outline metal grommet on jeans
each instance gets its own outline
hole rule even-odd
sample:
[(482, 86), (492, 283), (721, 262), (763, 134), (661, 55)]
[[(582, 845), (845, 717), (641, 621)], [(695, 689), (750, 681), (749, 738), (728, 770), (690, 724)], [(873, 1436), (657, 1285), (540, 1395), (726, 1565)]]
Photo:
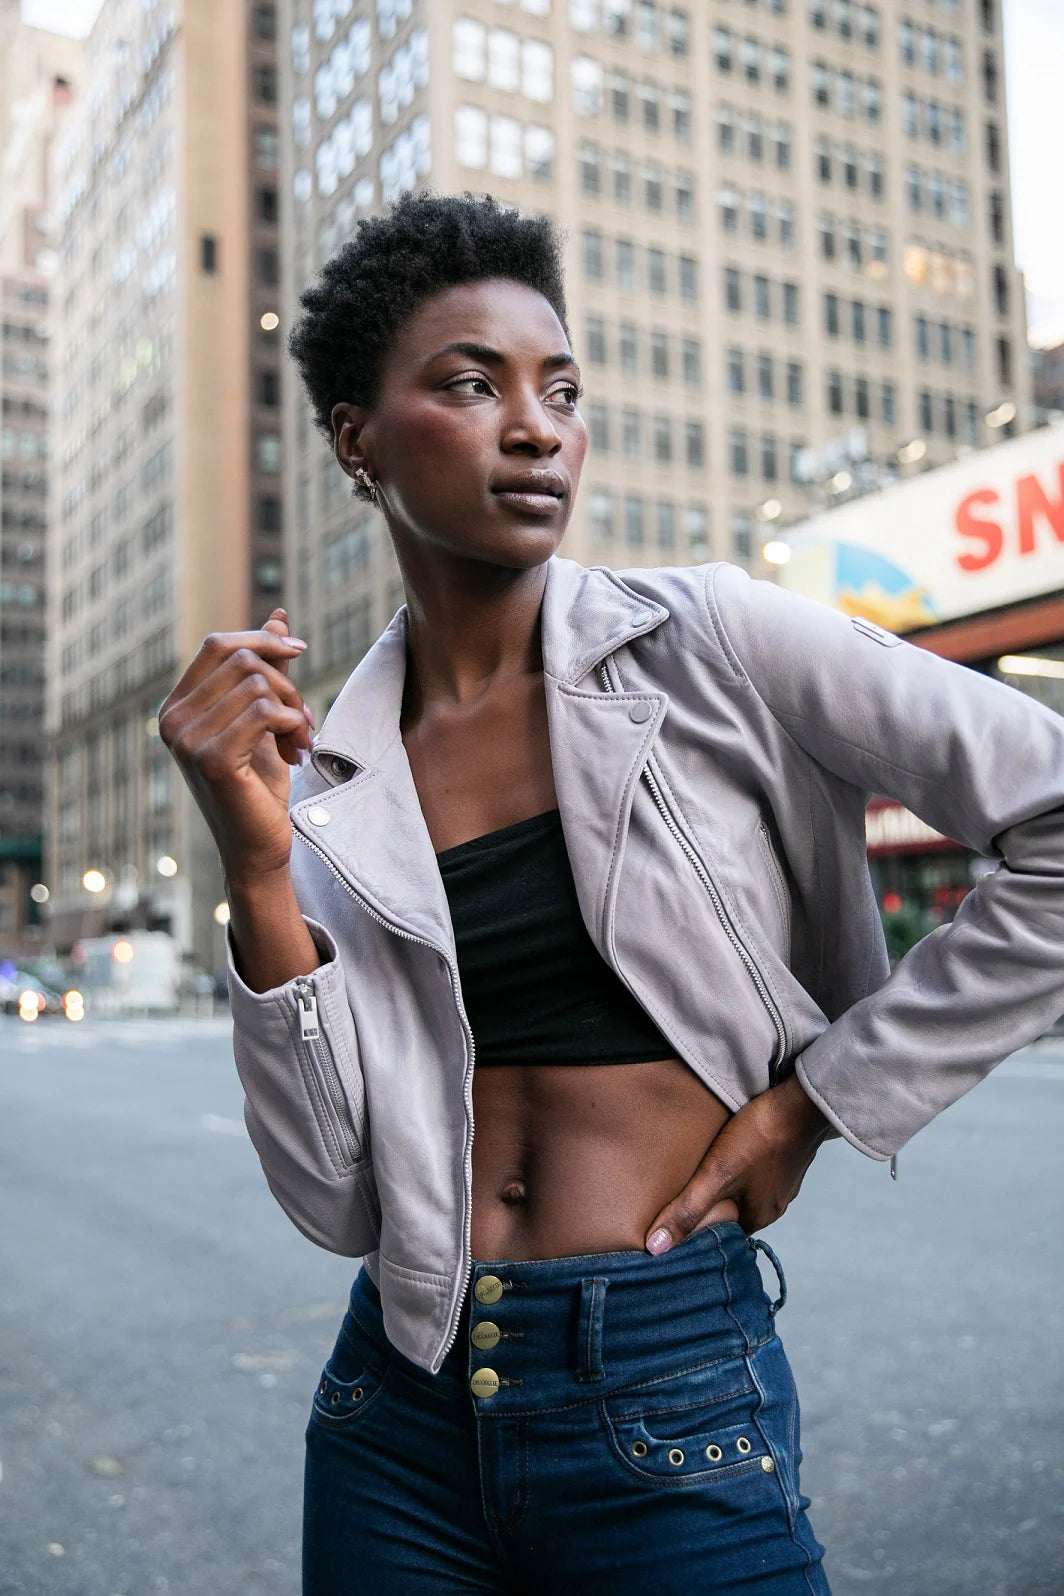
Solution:
[(798, 1411), (793, 1382), (757, 1265), (757, 1251), (736, 1223), (705, 1227), (663, 1255), (629, 1251), (535, 1261), (475, 1260), (455, 1340), (435, 1376), (391, 1348), (385, 1333), (379, 1293), (364, 1270), (358, 1277), (337, 1346), (322, 1378), (327, 1390), (365, 1395), (336, 1405), (316, 1395), (308, 1428), (304, 1521), (304, 1596), (352, 1596), (353, 1590), (406, 1592), (416, 1569), (418, 1590), (504, 1596), (512, 1590), (579, 1590), (589, 1596), (645, 1596), (649, 1578), (658, 1596), (743, 1589), (743, 1596), (830, 1596), (798, 1481)]

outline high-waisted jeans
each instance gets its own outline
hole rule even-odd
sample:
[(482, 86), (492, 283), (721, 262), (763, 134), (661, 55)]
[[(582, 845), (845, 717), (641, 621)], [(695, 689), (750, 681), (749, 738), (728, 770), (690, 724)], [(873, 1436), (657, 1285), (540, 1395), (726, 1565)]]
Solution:
[(706, 1227), (661, 1257), (631, 1250), (527, 1262), (475, 1262), (457, 1337), (438, 1376), (428, 1375), (390, 1346), (384, 1331), (379, 1294), (363, 1269), (357, 1278), (334, 1351), (320, 1377), (308, 1426), (304, 1523), (304, 1596), (694, 1596), (831, 1596), (799, 1489), (799, 1411), (790, 1369), (774, 1326), (775, 1306), (763, 1290), (753, 1243), (734, 1222)]

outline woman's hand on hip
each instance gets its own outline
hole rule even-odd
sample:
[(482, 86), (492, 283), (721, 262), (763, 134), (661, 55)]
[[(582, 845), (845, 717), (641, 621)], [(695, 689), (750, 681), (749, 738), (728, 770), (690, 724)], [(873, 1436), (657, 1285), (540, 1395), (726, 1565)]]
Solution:
[(721, 1128), (686, 1187), (662, 1210), (648, 1229), (645, 1246), (651, 1253), (662, 1253), (701, 1226), (735, 1217), (748, 1235), (776, 1221), (794, 1198), (820, 1144), (830, 1132), (830, 1125), (793, 1074), (779, 1085), (752, 1099)]
[(288, 665), (307, 645), (290, 637), (286, 611), (276, 608), (260, 631), (211, 634), (159, 709), (159, 734), (176, 760), (214, 836), (228, 878), (234, 882), (260, 879), (288, 866), (292, 841), (288, 809), (290, 766), (299, 764), (311, 745), (311, 716), (297, 687), (287, 679)]

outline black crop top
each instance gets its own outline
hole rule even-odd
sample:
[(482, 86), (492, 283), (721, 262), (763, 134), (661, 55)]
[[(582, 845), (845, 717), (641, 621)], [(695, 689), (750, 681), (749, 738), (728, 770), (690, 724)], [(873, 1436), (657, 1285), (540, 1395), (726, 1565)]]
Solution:
[(558, 810), (552, 810), (439, 852), (437, 859), (450, 906), (464, 1003), (475, 1040), (477, 1064), (578, 1064), (643, 1062), (675, 1056), (672, 1047), (595, 949), (581, 917)]

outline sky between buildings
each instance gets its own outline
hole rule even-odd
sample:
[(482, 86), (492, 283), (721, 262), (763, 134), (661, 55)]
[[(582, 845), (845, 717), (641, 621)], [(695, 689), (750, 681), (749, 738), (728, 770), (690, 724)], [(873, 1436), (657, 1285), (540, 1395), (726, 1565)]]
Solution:
[[(1015, 237), (1018, 263), (1027, 276), (1029, 337), (1033, 344), (1048, 345), (1064, 340), (1064, 216), (1057, 179), (1058, 151), (1064, 127), (1059, 87), (1064, 69), (1064, 4), (1059, 0), (1003, 0), (1005, 15), (1005, 43)], [(22, 0), (22, 14), (27, 22), (70, 34), (86, 34), (100, 7), (101, 0)]]

